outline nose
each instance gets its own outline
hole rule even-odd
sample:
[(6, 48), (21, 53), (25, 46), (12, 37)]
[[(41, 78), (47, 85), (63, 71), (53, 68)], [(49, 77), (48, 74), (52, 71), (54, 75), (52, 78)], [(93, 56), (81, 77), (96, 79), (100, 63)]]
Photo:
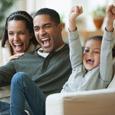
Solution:
[(41, 28), (40, 27), (39, 34), (41, 36), (42, 36), (46, 34), (46, 33), (45, 29)]
[(93, 50), (90, 49), (89, 53), (87, 54), (92, 55), (94, 54)]
[(14, 41), (18, 41), (19, 39), (19, 38), (18, 34), (14, 34)]

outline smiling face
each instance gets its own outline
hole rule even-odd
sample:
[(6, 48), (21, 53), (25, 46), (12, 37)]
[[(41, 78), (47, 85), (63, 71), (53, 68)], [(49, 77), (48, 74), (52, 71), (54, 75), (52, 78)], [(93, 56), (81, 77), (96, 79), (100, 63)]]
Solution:
[(44, 51), (45, 52), (51, 52), (59, 47), (63, 44), (62, 36), (61, 34), (63, 27), (61, 23), (58, 24), (56, 23), (52, 20), (51, 19), (49, 15), (43, 14), (42, 15), (38, 15), (34, 17), (34, 30), (36, 38), (39, 43), (41, 47)]
[(29, 30), (28, 30), (26, 25), (24, 21), (20, 21), (12, 20), (8, 22), (8, 39), (9, 43), (11, 46), (13, 50), (13, 54), (20, 53), (27, 51), (27, 50), (29, 46), (30, 40), (32, 37), (32, 36), (29, 32)]
[(91, 39), (93, 40), (88, 40), (85, 45), (83, 56), (83, 63), (86, 69), (86, 70), (90, 70), (96, 67), (100, 64), (100, 53), (101, 45), (101, 41), (97, 40), (95, 40)]

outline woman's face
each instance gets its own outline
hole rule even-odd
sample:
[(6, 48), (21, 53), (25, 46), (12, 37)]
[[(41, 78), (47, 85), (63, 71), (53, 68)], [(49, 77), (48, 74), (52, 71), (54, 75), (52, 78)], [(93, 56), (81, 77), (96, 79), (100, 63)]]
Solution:
[(11, 46), (13, 50), (13, 54), (25, 52), (27, 51), (29, 47), (30, 41), (32, 37), (31, 33), (29, 33), (29, 31), (24, 21), (16, 20), (12, 20), (8, 22), (8, 26), (7, 31), (8, 29), (8, 39), (9, 43)]

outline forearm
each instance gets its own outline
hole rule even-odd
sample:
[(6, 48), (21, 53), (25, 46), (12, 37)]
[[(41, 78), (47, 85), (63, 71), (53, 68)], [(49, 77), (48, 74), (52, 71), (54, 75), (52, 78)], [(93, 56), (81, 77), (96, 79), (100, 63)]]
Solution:
[(102, 44), (101, 50), (100, 63), (100, 72), (101, 76), (104, 81), (111, 81), (113, 73), (113, 66), (112, 51), (112, 33), (110, 32), (104, 31), (103, 39)]
[(9, 62), (8, 64), (0, 67), (0, 87), (10, 84), (11, 79), (13, 76), (15, 72), (15, 69), (13, 65), (11, 65), (13, 64)]
[(101, 73), (100, 71), (100, 73), (102, 78), (106, 81), (110, 81), (112, 79), (113, 71), (114, 71), (113, 68), (113, 60), (112, 53), (113, 43), (115, 39), (115, 36), (112, 36), (113, 33), (114, 35), (114, 28), (115, 12), (115, 4), (112, 4), (108, 5), (108, 6), (106, 10), (106, 24), (104, 33), (102, 43), (101, 53), (100, 68)]
[[(2, 87), (10, 84), (10, 75), (8, 75), (8, 73), (4, 71), (0, 70), (0, 87)], [(1, 68), (0, 67), (0, 69), (1, 69)]]
[(82, 63), (82, 47), (80, 42), (79, 35), (77, 31), (73, 32), (69, 32), (69, 41), (70, 55), (70, 59), (72, 66), (73, 69), (77, 67), (75, 66), (77, 66)]

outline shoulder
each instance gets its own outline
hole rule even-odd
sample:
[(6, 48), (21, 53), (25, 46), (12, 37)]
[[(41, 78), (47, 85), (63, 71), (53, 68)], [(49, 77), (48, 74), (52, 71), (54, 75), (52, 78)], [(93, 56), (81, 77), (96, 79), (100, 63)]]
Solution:
[(65, 43), (64, 48), (63, 46), (62, 50), (69, 50), (69, 45)]

